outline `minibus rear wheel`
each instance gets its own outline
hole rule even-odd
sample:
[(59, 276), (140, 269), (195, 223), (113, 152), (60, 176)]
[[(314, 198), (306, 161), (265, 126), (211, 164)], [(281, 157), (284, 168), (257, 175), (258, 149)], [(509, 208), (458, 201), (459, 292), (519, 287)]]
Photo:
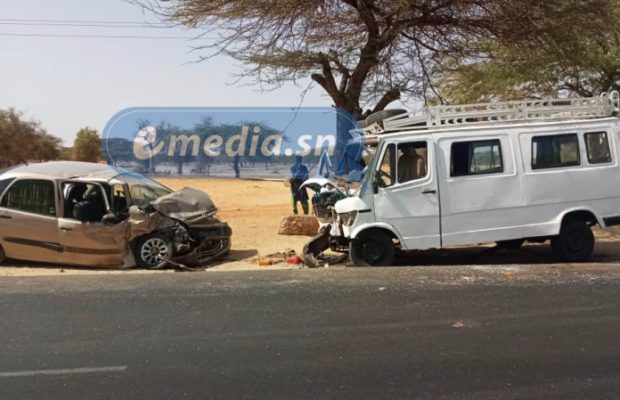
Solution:
[(385, 232), (380, 230), (368, 230), (359, 233), (357, 237), (350, 242), (350, 256), (354, 265), (359, 266), (386, 266), (393, 265), (395, 254), (395, 247), (391, 236)]
[(564, 222), (559, 235), (552, 238), (551, 243), (552, 251), (565, 261), (572, 262), (576, 262), (583, 261), (589, 258), (593, 250), (595, 241), (594, 236), (589, 226), (583, 221), (574, 220)]

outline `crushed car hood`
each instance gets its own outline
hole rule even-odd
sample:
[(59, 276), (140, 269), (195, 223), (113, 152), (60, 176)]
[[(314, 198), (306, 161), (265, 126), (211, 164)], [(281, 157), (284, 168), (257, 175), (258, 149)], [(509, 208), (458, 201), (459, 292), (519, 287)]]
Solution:
[(152, 207), (159, 212), (173, 218), (189, 222), (197, 221), (214, 215), (218, 210), (214, 203), (205, 192), (191, 188), (186, 187), (179, 190), (159, 198), (151, 203)]
[(305, 187), (309, 188), (314, 191), (318, 193), (324, 187), (335, 190), (341, 193), (346, 195), (336, 184), (329, 179), (322, 177), (313, 177), (303, 182), (301, 186), (302, 188)]

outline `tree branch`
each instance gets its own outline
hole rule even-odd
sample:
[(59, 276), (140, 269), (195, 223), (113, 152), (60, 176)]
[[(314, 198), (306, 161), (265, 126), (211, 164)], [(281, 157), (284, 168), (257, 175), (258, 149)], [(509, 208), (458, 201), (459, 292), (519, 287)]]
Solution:
[(396, 88), (392, 88), (385, 93), (372, 110), (372, 113), (382, 110), (388, 105), (392, 102), (401, 99), (401, 94), (400, 89)]

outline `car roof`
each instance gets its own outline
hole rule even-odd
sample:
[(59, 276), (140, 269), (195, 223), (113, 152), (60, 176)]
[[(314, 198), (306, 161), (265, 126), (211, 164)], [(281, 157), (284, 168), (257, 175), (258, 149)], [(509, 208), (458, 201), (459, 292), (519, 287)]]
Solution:
[(117, 176), (128, 172), (119, 168), (104, 164), (68, 161), (55, 161), (50, 162), (27, 164), (22, 164), (0, 171), (0, 179), (23, 177), (35, 177), (51, 179), (91, 179), (101, 181), (107, 181)]

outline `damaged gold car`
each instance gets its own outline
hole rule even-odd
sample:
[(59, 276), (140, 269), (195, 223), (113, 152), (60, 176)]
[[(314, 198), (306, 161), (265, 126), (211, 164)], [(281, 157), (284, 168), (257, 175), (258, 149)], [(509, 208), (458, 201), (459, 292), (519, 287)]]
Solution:
[(228, 253), (231, 245), (231, 228), (215, 216), (218, 210), (207, 194), (193, 188), (184, 188), (176, 192), (144, 176), (106, 165), (80, 162), (49, 162), (16, 166), (0, 172), (0, 263), (6, 258), (20, 260), (85, 266), (162, 268), (167, 266), (198, 267)]

